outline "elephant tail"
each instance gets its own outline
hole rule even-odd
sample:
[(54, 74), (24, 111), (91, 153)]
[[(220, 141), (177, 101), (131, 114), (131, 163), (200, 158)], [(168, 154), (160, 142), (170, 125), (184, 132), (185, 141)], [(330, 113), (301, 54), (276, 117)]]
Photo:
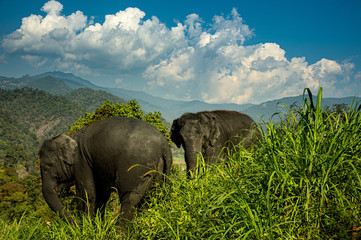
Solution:
[(168, 181), (168, 177), (170, 174), (172, 163), (172, 155), (171, 150), (168, 144), (169, 143), (167, 143), (163, 145), (163, 154), (162, 156), (164, 164), (163, 165), (163, 173), (165, 177), (167, 183)]

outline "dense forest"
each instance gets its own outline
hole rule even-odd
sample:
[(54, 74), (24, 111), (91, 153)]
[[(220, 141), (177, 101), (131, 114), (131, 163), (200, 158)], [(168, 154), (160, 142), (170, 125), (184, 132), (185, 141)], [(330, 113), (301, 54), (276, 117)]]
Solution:
[[(33, 167), (36, 159), (36, 153), (41, 139), (67, 130), (71, 125), (87, 108), (63, 97), (55, 96), (40, 90), (24, 89), (16, 89), (14, 90), (0, 90), (0, 116), (1, 128), (0, 139), (1, 143), (0, 148), (0, 160), (6, 166), (16, 166), (17, 162), (9, 163), (17, 159), (24, 159), (28, 164), (30, 160)], [(15, 149), (17, 157), (11, 157)]]
[[(69, 131), (74, 122), (87, 112), (93, 112), (106, 101), (116, 104), (124, 104), (128, 102), (123, 99), (102, 90), (94, 90), (86, 88), (81, 88), (73, 90), (62, 96), (54, 95), (42, 90), (28, 88), (24, 88), (9, 90), (0, 89), (0, 164), (5, 166), (16, 165), (17, 161), (28, 166), (30, 161), (33, 167), (36, 156), (38, 147), (42, 139), (50, 137), (60, 133)], [(64, 83), (60, 80), (59, 84)], [(161, 121), (165, 122), (163, 117)], [(43, 79), (38, 80), (43, 82)]]
[(124, 100), (101, 90), (79, 89), (70, 92), (65, 96), (61, 96), (53, 95), (41, 90), (36, 90), (27, 88), (22, 89), (6, 90), (0, 89), (0, 123), (1, 127), (0, 134), (0, 163), (5, 166), (17, 164), (15, 158), (19, 163), (34, 166), (37, 150), (41, 140), (69, 130), (73, 123), (86, 112), (92, 112), (105, 101), (109, 100), (116, 103), (124, 103)]

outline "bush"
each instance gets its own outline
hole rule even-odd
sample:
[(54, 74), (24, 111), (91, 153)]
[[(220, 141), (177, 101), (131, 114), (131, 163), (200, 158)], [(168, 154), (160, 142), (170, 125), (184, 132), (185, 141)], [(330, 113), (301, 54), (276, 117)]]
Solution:
[(124, 104), (119, 103), (115, 104), (109, 101), (106, 101), (98, 108), (92, 113), (87, 113), (82, 117), (79, 118), (70, 129), (69, 134), (76, 132), (86, 126), (94, 123), (108, 118), (117, 116), (122, 117), (134, 118), (143, 120), (153, 125), (159, 129), (164, 135), (167, 139), (170, 145), (171, 143), (170, 137), (168, 129), (162, 120), (161, 113), (159, 112), (144, 114), (139, 104), (136, 100), (131, 100)]

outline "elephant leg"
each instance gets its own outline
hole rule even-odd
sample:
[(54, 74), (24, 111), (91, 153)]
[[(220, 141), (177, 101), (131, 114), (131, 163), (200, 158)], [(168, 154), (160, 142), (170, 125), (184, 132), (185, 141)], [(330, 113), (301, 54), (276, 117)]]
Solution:
[(79, 203), (77, 209), (91, 215), (92, 216), (94, 216), (95, 210), (96, 200), (95, 191), (86, 191), (85, 189), (78, 186), (76, 187), (78, 201)]
[(104, 217), (106, 204), (110, 197), (111, 192), (109, 191), (98, 191), (97, 193), (97, 197), (95, 207), (95, 211), (99, 211), (99, 212), (103, 218)]
[(132, 219), (134, 214), (135, 207), (139, 204), (146, 192), (149, 186), (150, 182), (152, 178), (150, 177), (145, 177), (141, 183), (135, 188), (131, 191), (122, 193), (118, 191), (121, 204), (121, 212), (123, 212), (122, 220), (128, 221)]

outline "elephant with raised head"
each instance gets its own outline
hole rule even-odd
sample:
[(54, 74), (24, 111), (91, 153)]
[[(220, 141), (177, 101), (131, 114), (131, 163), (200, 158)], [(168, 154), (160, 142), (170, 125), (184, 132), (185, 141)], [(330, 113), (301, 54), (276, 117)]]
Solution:
[(97, 210), (104, 211), (104, 207), (110, 196), (112, 190), (116, 189), (121, 203), (121, 210), (123, 214), (122, 220), (130, 220), (133, 216), (134, 209), (139, 203), (154, 179), (164, 180), (170, 173), (172, 159), (170, 147), (164, 135), (154, 126), (144, 121), (138, 119), (114, 117), (92, 124), (69, 136), (62, 134), (51, 139), (44, 141), (39, 151), (42, 183), (42, 192), (45, 199), (52, 210), (58, 213), (72, 223), (73, 219), (64, 207), (58, 195), (57, 189), (61, 183), (75, 182), (77, 197), (82, 200), (77, 208), (94, 216)]
[(194, 172), (196, 167), (196, 158), (198, 153), (202, 153), (206, 163), (211, 164), (218, 160), (224, 147), (232, 149), (241, 142), (246, 149), (257, 141), (257, 139), (261, 139), (261, 134), (255, 122), (247, 115), (239, 112), (233, 111), (218, 110), (216, 111), (206, 111), (195, 113), (185, 113), (179, 118), (174, 120), (171, 129), (171, 139), (177, 146), (179, 148), (183, 146), (185, 153), (185, 160), (188, 172), (190, 171)]

